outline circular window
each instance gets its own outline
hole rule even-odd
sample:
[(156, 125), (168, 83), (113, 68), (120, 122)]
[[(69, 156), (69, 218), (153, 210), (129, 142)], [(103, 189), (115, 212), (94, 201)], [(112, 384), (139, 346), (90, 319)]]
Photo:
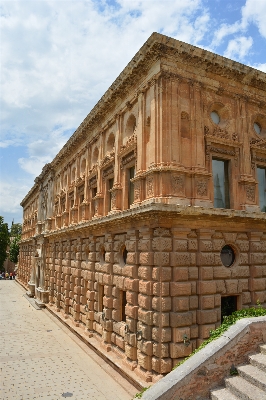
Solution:
[(254, 129), (258, 135), (259, 134), (261, 133), (261, 127), (256, 121), (254, 124)]
[(212, 111), (211, 114), (211, 118), (214, 123), (218, 125), (220, 122), (220, 118), (219, 114), (215, 111)]
[(235, 255), (234, 251), (232, 247), (228, 245), (225, 245), (222, 249), (220, 254), (221, 260), (224, 266), (229, 267), (234, 263), (235, 259)]

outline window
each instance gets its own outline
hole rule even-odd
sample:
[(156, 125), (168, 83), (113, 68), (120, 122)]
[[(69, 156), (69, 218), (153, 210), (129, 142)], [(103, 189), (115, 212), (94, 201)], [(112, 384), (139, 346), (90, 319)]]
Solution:
[(110, 191), (113, 187), (114, 179), (112, 178), (108, 180), (108, 187), (109, 191), (108, 202), (108, 211), (111, 211), (112, 206), (111, 203), (112, 196)]
[(80, 197), (80, 205), (84, 200), (84, 194), (81, 194)]
[(104, 286), (100, 284), (99, 283), (98, 300), (98, 312), (103, 312), (103, 304), (104, 290)]
[(230, 208), (229, 189), (228, 165), (228, 161), (213, 159), (212, 162), (213, 181), (214, 185), (214, 208)]
[(216, 111), (212, 111), (211, 114), (211, 118), (214, 123), (218, 125), (220, 121), (220, 117), (218, 113)]
[(259, 193), (259, 201), (260, 209), (262, 212), (266, 212), (266, 169), (264, 168), (257, 168), (258, 185)]
[(129, 182), (128, 185), (128, 199), (129, 207), (134, 201), (134, 184), (135, 183), (131, 182), (132, 177), (133, 179), (135, 175), (135, 167), (132, 167), (128, 169)]
[(127, 322), (126, 321), (126, 315), (125, 308), (127, 303), (126, 296), (126, 291), (121, 291), (121, 321)]

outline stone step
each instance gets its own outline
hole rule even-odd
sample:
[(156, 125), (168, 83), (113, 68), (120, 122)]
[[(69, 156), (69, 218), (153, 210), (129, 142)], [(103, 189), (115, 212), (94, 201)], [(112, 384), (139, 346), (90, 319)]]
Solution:
[(239, 375), (250, 383), (263, 390), (264, 390), (266, 394), (266, 376), (265, 372), (252, 365), (245, 365), (237, 368)]
[(261, 353), (258, 354), (249, 356), (250, 364), (266, 372), (266, 355)]
[(261, 345), (258, 347), (260, 347), (260, 351), (261, 353), (266, 355), (266, 344)]
[(233, 395), (227, 388), (222, 388), (224, 389), (219, 389), (211, 391), (211, 399), (214, 400), (239, 400), (239, 398)]
[[(226, 388), (232, 393), (239, 399), (244, 400), (266, 400), (266, 393), (262, 390), (251, 384), (241, 377), (237, 376), (235, 377), (225, 379)], [(230, 400), (231, 396), (227, 399)]]

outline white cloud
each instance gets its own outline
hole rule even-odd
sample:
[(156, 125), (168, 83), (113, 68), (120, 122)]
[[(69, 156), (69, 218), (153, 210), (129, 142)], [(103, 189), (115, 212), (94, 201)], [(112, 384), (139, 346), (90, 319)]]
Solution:
[[(2, 147), (24, 145), (28, 146), (29, 158), (22, 157), (19, 162), (20, 167), (31, 173), (36, 173), (42, 164), (51, 160), (69, 136), (75, 130), (109, 86), (154, 30), (197, 45), (207, 30), (208, 13), (202, 6), (202, 0), (187, 0), (183, 2), (176, 0), (161, 1), (145, 0), (137, 1), (119, 0), (115, 6), (103, 1), (85, 1), (10, 1), (2, 2), (1, 11), (1, 55), (2, 69), (1, 73)], [(37, 146), (41, 154), (32, 153), (34, 146), (44, 140), (43, 146)], [(58, 125), (61, 130), (61, 139), (56, 138)], [(43, 158), (44, 146), (46, 154)]]
[(253, 22), (258, 28), (261, 35), (265, 38), (266, 38), (266, 26), (265, 22), (266, 18), (266, 1), (264, 0), (246, 0), (246, 4), (245, 5), (242, 9), (242, 19), (243, 23), (248, 23)]
[(29, 190), (31, 186), (26, 183), (19, 180), (11, 183), (3, 180), (1, 180), (0, 184), (1, 190), (5, 194), (0, 196), (0, 207), (1, 213), (8, 212), (6, 213), (21, 214), (21, 208), (20, 203)]
[(243, 59), (248, 53), (252, 46), (253, 42), (253, 41), (252, 37), (248, 37), (242, 36), (237, 38), (229, 41), (227, 48), (224, 54), (224, 56), (230, 58)]
[(260, 63), (262, 64), (257, 64), (251, 65), (252, 67), (257, 69), (261, 71), (266, 73), (266, 63)]

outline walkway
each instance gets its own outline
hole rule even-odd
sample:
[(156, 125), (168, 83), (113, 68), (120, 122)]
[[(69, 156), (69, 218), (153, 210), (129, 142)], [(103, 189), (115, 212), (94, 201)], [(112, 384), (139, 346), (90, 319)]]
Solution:
[(0, 280), (0, 336), (1, 340), (0, 361), (1, 374), (0, 383), (0, 400), (23, 400), (44, 399), (57, 400), (69, 397), (74, 400), (101, 400), (105, 399), (112, 400), (131, 400), (138, 390), (116, 372), (46, 310), (36, 310), (24, 296), (24, 290), (14, 281)]

